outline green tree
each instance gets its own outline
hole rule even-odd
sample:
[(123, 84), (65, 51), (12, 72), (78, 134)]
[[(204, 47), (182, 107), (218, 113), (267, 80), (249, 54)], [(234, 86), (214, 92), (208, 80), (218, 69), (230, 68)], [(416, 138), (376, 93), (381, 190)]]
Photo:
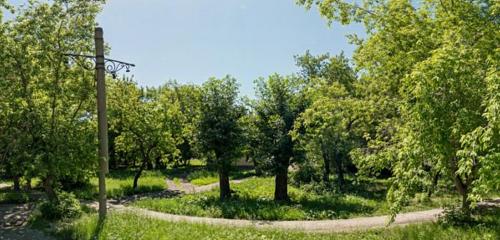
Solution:
[[(496, 1), (425, 1), (416, 6), (405, 0), (397, 0), (377, 2), (365, 1), (360, 5), (351, 4), (341, 1), (318, 1), (320, 13), (329, 20), (344, 23), (361, 22), (366, 26), (367, 34), (366, 40), (352, 39), (359, 45), (354, 57), (357, 66), (362, 74), (361, 79), (367, 83), (366, 93), (374, 104), (372, 108), (380, 107), (386, 120), (379, 118), (376, 137), (369, 138), (371, 150), (365, 152), (368, 160), (375, 152), (380, 163), (389, 162), (394, 175), (388, 197), (393, 204), (394, 213), (399, 211), (403, 203), (423, 185), (428, 184), (429, 172), (449, 177), (457, 191), (462, 197), (462, 210), (468, 214), (472, 202), (478, 201), (489, 192), (499, 190), (498, 113), (498, 47), (500, 40), (498, 18), (500, 3)], [(310, 7), (314, 1), (303, 0), (298, 2)]]
[(126, 152), (128, 156), (135, 157), (141, 160), (136, 172), (133, 182), (133, 189), (137, 192), (138, 186), (138, 181), (144, 169), (156, 159), (165, 159), (170, 155), (177, 153), (174, 140), (167, 125), (169, 121), (168, 114), (169, 107), (162, 107), (153, 99), (149, 98), (138, 88), (134, 82), (127, 80), (121, 81), (111, 81), (109, 89), (109, 101), (110, 127), (113, 129), (118, 126), (120, 135), (116, 137), (115, 142), (117, 151)]
[(160, 96), (158, 100), (162, 106), (174, 106), (169, 113), (171, 119), (167, 124), (171, 130), (172, 136), (175, 140), (177, 149), (180, 151), (177, 157), (170, 160), (175, 166), (182, 165), (187, 165), (192, 158), (200, 157), (199, 148), (197, 138), (197, 130), (196, 128), (200, 117), (201, 99), (201, 87), (194, 85), (181, 85), (176, 82), (169, 82), (158, 89)]
[(229, 198), (231, 194), (229, 179), (229, 172), (232, 166), (232, 162), (240, 155), (242, 143), (242, 131), (239, 120), (244, 113), (243, 109), (238, 103), (238, 86), (235, 79), (228, 76), (221, 79), (212, 78), (203, 84), (202, 91), (201, 114), (198, 128), (199, 132), (199, 139), (202, 150), (207, 158), (208, 164), (216, 167), (219, 175), (220, 195), (221, 200)]
[(348, 162), (351, 150), (359, 145), (361, 133), (357, 132), (359, 123), (363, 118), (360, 101), (354, 95), (354, 86), (356, 82), (356, 75), (349, 65), (348, 60), (342, 55), (331, 58), (327, 55), (313, 56), (308, 52), (302, 56), (297, 58), (297, 64), (301, 69), (301, 73), (308, 83), (307, 88), (307, 97), (311, 103), (295, 123), (294, 138), (299, 142), (298, 146), (306, 150), (308, 161), (316, 159), (322, 159), (323, 164), (323, 181), (328, 182), (332, 163), (336, 169), (338, 185), (341, 189), (344, 184), (344, 164)]
[(305, 102), (302, 90), (304, 85), (302, 79), (293, 76), (287, 77), (283, 77), (276, 74), (271, 76), (266, 80), (262, 78), (256, 81), (258, 101), (255, 102), (253, 107), (257, 118), (256, 125), (259, 131), (259, 138), (258, 153), (266, 166), (275, 176), (275, 188), (274, 199), (277, 201), (285, 201), (289, 200), (288, 193), (288, 169), (291, 162), (298, 160), (298, 155), (294, 153), (294, 145), (290, 134), (299, 115), (304, 109)]
[(93, 80), (93, 73), (79, 66), (67, 67), (67, 57), (62, 54), (68, 52), (84, 53), (93, 52), (93, 32), (96, 14), (100, 11), (100, 2), (72, 1), (53, 1), (49, 3), (40, 3), (30, 0), (26, 6), (16, 9), (14, 18), (2, 23), (2, 41), (6, 41), (7, 48), (2, 47), (2, 65), (0, 86), (6, 99), (2, 107), (8, 110), (3, 112), (2, 126), (8, 129), (1, 137), (2, 150), (5, 161), (10, 162), (10, 166), (18, 166), (12, 171), (16, 175), (25, 174), (29, 177), (36, 176), (41, 178), (46, 192), (50, 200), (57, 200), (56, 190), (63, 183), (82, 180), (88, 177), (96, 163), (95, 152), (95, 136)]

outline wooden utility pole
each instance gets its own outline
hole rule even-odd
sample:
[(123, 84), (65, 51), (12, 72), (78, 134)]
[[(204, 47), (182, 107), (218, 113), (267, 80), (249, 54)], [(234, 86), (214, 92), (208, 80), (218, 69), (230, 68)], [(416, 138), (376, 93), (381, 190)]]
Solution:
[(106, 215), (107, 209), (106, 189), (105, 176), (108, 171), (108, 130), (107, 121), (106, 98), (105, 71), (104, 43), (103, 36), (103, 29), (98, 26), (95, 31), (96, 71), (97, 102), (98, 124), (98, 131), (99, 149), (98, 153), (99, 161), (99, 216), (102, 220)]
[[(99, 215), (102, 220), (106, 215), (107, 209), (105, 176), (109, 172), (108, 167), (108, 128), (107, 121), (106, 98), (106, 94), (105, 73), (108, 72), (115, 78), (120, 70), (124, 69), (128, 72), (130, 72), (130, 68), (136, 66), (133, 64), (111, 59), (106, 59), (104, 55), (104, 48), (103, 29), (98, 26), (95, 30), (94, 41), (95, 39), (95, 55), (85, 55), (69, 53), (63, 54), (73, 60), (78, 59), (85, 59), (95, 62), (95, 70), (97, 94), (98, 133), (99, 148), (98, 152), (99, 166)], [(83, 67), (89, 70), (94, 69), (94, 65), (91, 69), (88, 64), (82, 64)]]

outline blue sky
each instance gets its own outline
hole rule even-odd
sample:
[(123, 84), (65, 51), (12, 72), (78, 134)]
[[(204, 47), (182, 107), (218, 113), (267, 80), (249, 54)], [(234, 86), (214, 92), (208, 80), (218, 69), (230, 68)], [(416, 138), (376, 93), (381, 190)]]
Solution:
[[(241, 95), (254, 96), (253, 81), (259, 77), (265, 77), (273, 73), (290, 74), (298, 72), (292, 56), (303, 53), (308, 49), (314, 54), (327, 53), (336, 54), (344, 51), (350, 57), (355, 47), (348, 44), (345, 35), (351, 33), (361, 33), (363, 29), (359, 26), (344, 27), (335, 25), (329, 28), (325, 20), (320, 17), (316, 9), (307, 11), (292, 0), (109, 0), (98, 18), (99, 25), (103, 27), (105, 40), (113, 48), (109, 57), (137, 64), (131, 73), (140, 85), (157, 86), (172, 78), (181, 83), (193, 83), (200, 84), (212, 76), (219, 77), (229, 74), (237, 78), (241, 85)], [(14, 3), (25, 2), (20, 0), (10, 0)]]

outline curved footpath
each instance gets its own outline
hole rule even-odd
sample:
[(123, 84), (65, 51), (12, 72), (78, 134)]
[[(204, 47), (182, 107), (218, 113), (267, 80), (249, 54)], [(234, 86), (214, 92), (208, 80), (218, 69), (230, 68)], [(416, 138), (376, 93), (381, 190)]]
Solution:
[[(182, 222), (240, 227), (249, 227), (273, 229), (292, 230), (308, 232), (343, 232), (381, 228), (387, 227), (389, 216), (362, 217), (349, 219), (327, 220), (303, 221), (272, 221), (252, 220), (230, 219), (200, 217), (177, 215), (164, 213), (148, 210), (132, 207), (114, 206), (114, 209), (119, 212), (127, 212), (136, 214), (151, 218), (156, 219), (174, 222)], [(436, 220), (439, 215), (444, 210), (440, 209), (433, 209), (431, 210), (398, 214), (395, 220), (389, 227), (400, 226), (415, 223), (431, 222)]]
[[(119, 205), (114, 205), (113, 208), (119, 212), (127, 212), (136, 214), (151, 218), (156, 219), (174, 222), (183, 222), (203, 224), (231, 226), (236, 227), (248, 227), (274, 229), (303, 231), (304, 232), (317, 232), (321, 233), (334, 232), (345, 232), (389, 227), (402, 226), (412, 224), (430, 222), (435, 222), (443, 211), (441, 208), (422, 211), (403, 213), (397, 215), (394, 222), (388, 225), (389, 215), (369, 217), (363, 217), (347, 219), (327, 220), (316, 220), (306, 221), (302, 220), (294, 221), (271, 221), (253, 220), (231, 219), (215, 218), (188, 216), (163, 213), (144, 209)], [(477, 204), (481, 207), (500, 207), (500, 198), (497, 198), (483, 202)]]
[[(366, 217), (362, 217), (347, 219), (325, 220), (317, 220), (277, 221), (251, 220), (215, 218), (178, 215), (171, 214), (153, 211), (145, 209), (121, 205), (122, 201), (109, 200), (108, 207), (118, 212), (132, 213), (154, 219), (176, 222), (181, 222), (238, 227), (251, 227), (263, 229), (293, 230), (297, 231), (322, 233), (343, 232), (366, 230), (380, 228), (393, 227), (419, 223), (432, 222), (436, 221), (443, 210), (440, 208), (422, 211), (403, 213), (397, 215), (394, 222), (388, 225), (389, 215)], [(186, 183), (185, 186), (177, 186), (172, 182), (167, 181), (168, 191), (172, 191), (176, 193), (194, 193), (207, 191), (219, 186), (217, 183), (196, 187)], [(479, 203), (477, 205), (488, 207), (500, 207), (500, 198), (495, 199)], [(239, 183), (247, 179), (230, 181), (233, 183)], [(93, 203), (92, 207), (97, 208), (97, 203)]]

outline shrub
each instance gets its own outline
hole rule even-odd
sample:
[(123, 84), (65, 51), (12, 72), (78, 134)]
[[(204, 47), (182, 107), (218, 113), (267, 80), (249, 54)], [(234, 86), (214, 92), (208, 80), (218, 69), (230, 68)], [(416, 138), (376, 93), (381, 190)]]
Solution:
[(312, 163), (306, 162), (302, 164), (301, 164), (298, 169), (291, 174), (291, 178), (294, 184), (298, 186), (299, 185), (306, 184), (314, 182), (321, 182), (321, 178), (320, 171), (316, 165), (315, 167)]
[(463, 226), (468, 225), (474, 222), (474, 220), (469, 213), (464, 213), (464, 211), (460, 208), (453, 206), (446, 206), (444, 210), (442, 215), (439, 217), (438, 222), (439, 223), (446, 226)]
[(5, 192), (0, 192), (0, 203), (7, 204), (13, 204), (26, 203), (30, 201), (31, 200), (30, 197), (29, 193), (25, 192), (7, 191)]
[(76, 218), (81, 216), (82, 212), (79, 200), (75, 196), (73, 193), (61, 192), (58, 195), (58, 201), (46, 201), (40, 204), (39, 209), (41, 213), (42, 217), (48, 220), (54, 220), (65, 219)]

